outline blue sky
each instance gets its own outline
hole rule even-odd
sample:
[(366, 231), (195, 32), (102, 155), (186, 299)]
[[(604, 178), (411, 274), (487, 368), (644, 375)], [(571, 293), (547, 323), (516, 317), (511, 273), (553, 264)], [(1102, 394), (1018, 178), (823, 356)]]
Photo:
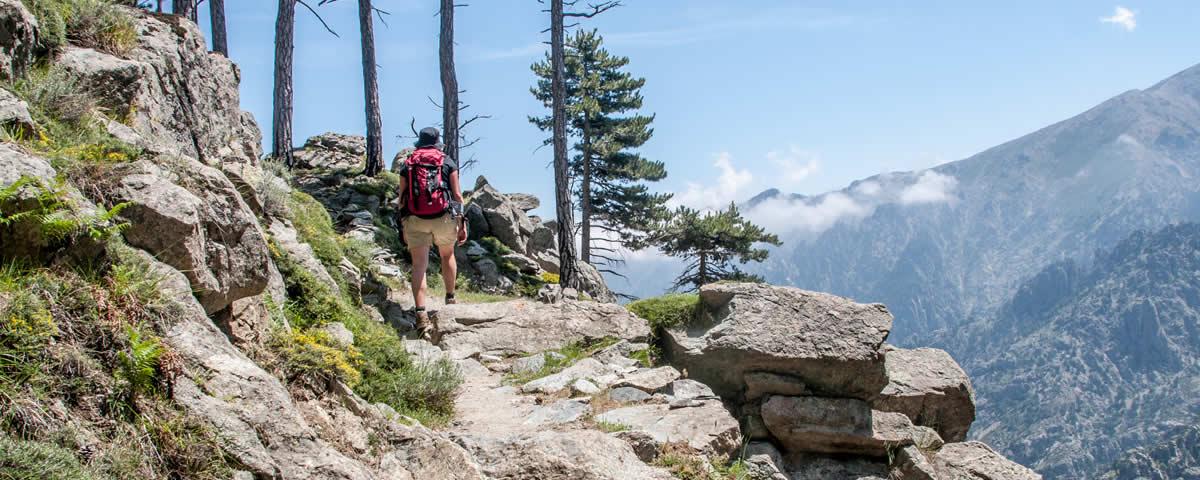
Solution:
[[(745, 199), (769, 186), (809, 195), (843, 187), (853, 180), (885, 171), (920, 169), (956, 160), (1073, 115), (1126, 90), (1148, 86), (1200, 60), (1200, 2), (1187, 0), (1116, 3), (1089, 1), (1021, 2), (899, 1), (786, 2), (782, 1), (625, 0), (625, 6), (583, 24), (601, 31), (611, 52), (632, 58), (629, 70), (647, 79), (645, 111), (656, 114), (655, 136), (643, 149), (644, 155), (666, 162), (670, 175), (657, 189), (677, 193), (682, 202), (702, 205)], [(552, 182), (549, 149), (536, 150), (545, 136), (525, 120), (544, 111), (527, 91), (534, 79), (528, 65), (541, 58), (547, 16), (535, 0), (476, 1), (458, 11), (458, 75), (472, 112), (493, 115), (473, 126), (470, 134), (483, 138), (472, 151), (481, 163), (467, 178), (484, 173), (500, 190), (533, 192), (549, 203)], [(355, 0), (341, 0), (319, 10), (341, 37), (329, 36), (305, 9), (297, 10), (295, 141), (326, 131), (361, 133), (364, 127)], [(386, 25), (376, 24), (386, 151), (389, 157), (410, 140), (400, 140), (413, 117), (419, 125), (436, 123), (441, 116), (426, 97), (439, 98), (436, 0), (376, 0), (377, 6), (391, 12)], [(275, 0), (227, 1), (231, 56), (242, 67), (242, 105), (254, 114), (269, 137)], [(207, 9), (202, 9), (201, 24), (207, 29)]]

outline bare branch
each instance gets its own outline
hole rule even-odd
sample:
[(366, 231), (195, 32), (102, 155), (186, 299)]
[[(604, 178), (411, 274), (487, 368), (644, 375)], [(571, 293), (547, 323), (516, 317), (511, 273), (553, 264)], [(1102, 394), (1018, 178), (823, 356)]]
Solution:
[[(297, 3), (303, 6), (311, 12), (320, 22), (323, 26), (328, 32), (336, 37), (341, 38), (327, 23), (315, 9), (303, 0), (296, 0), (296, 4)], [(321, 5), (329, 1), (336, 1), (334, 0), (321, 0), (323, 1), (317, 5)]]
[[(563, 17), (592, 18), (614, 8), (622, 6), (621, 0), (613, 0), (596, 3), (589, 3), (588, 6), (591, 10), (590, 12), (564, 12)], [(568, 5), (574, 6), (576, 2), (570, 2)]]

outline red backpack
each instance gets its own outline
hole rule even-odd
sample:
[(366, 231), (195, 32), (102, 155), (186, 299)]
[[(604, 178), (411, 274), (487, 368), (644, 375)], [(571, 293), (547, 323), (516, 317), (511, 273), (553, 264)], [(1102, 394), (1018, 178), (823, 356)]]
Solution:
[(437, 218), (444, 214), (449, 208), (449, 189), (448, 180), (444, 174), (444, 154), (438, 148), (418, 148), (404, 161), (408, 169), (405, 212), (423, 218)]

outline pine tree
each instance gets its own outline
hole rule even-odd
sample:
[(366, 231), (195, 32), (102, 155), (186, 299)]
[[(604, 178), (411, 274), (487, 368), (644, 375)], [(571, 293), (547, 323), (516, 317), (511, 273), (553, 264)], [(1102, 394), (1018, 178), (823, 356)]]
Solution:
[(665, 254), (683, 259), (688, 262), (683, 272), (676, 278), (673, 288), (677, 290), (685, 286), (689, 292), (709, 283), (723, 280), (762, 281), (761, 277), (744, 272), (739, 268), (739, 264), (764, 261), (769, 255), (768, 250), (755, 247), (759, 242), (777, 246), (782, 244), (777, 236), (743, 218), (735, 205), (731, 203), (726, 210), (705, 213), (681, 206), (673, 214), (673, 218), (655, 233), (653, 240)]
[[(645, 247), (649, 231), (669, 214), (665, 204), (671, 195), (651, 193), (643, 182), (659, 181), (667, 176), (663, 162), (649, 160), (630, 150), (640, 147), (651, 138), (653, 116), (637, 115), (621, 116), (641, 108), (643, 101), (640, 90), (646, 81), (621, 70), (630, 63), (627, 57), (614, 56), (602, 47), (603, 38), (593, 30), (577, 32), (567, 43), (568, 54), (565, 60), (568, 130), (571, 137), (578, 139), (573, 148), (576, 152), (569, 165), (573, 180), (573, 194), (579, 199), (581, 244), (580, 259), (589, 263), (610, 264), (617, 261), (617, 247), (635, 250)], [(546, 104), (552, 99), (550, 81), (553, 71), (548, 60), (532, 66), (540, 79), (532, 93)], [(546, 131), (551, 128), (551, 117), (531, 118), (534, 124)]]
[(370, 0), (359, 0), (360, 41), (364, 87), (364, 101), (367, 130), (367, 159), (364, 173), (368, 176), (375, 176), (383, 170), (383, 161), (382, 126), (380, 107), (377, 66), (372, 17), (375, 11)]
[(218, 53), (228, 58), (229, 56), (224, 5), (224, 0), (208, 0), (210, 7), (210, 19), (213, 47), (213, 51)]
[[(279, 0), (275, 28), (274, 80), (273, 97), (272, 142), (273, 156), (289, 168), (293, 166), (292, 143), (292, 126), (294, 102), (293, 81), (293, 67), (295, 12), (297, 4), (304, 6), (316, 17), (328, 32), (336, 37), (337, 33), (333, 31), (320, 15), (307, 3), (302, 0)], [(319, 5), (328, 3), (334, 0), (322, 0)]]

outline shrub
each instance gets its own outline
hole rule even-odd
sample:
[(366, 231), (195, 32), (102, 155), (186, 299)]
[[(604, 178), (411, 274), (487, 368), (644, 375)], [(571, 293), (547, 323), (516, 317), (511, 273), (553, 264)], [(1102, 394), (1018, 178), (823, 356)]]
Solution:
[(12, 438), (0, 433), (0, 478), (7, 480), (39, 480), (44, 479), (67, 480), (91, 480), (96, 478), (80, 464), (73, 452), (58, 446), (45, 443)]
[(684, 325), (693, 320), (698, 313), (700, 303), (698, 294), (669, 294), (663, 296), (636, 301), (627, 305), (627, 309), (647, 321), (652, 330), (657, 331), (661, 329)]
[(294, 189), (290, 196), (289, 209), (290, 217), (300, 239), (311, 246), (315, 255), (333, 274), (344, 255), (337, 233), (333, 229), (331, 218), (323, 205), (308, 194)]
[(362, 378), (358, 368), (362, 361), (362, 356), (354, 346), (342, 345), (323, 331), (315, 329), (308, 329), (296, 332), (276, 330), (268, 343), (280, 356), (289, 381), (311, 386), (322, 386), (333, 380), (341, 381), (351, 386), (358, 384)]
[(63, 48), (69, 41), (79, 45), (109, 52), (118, 55), (124, 55), (136, 45), (137, 35), (135, 22), (130, 14), (116, 6), (113, 2), (105, 0), (23, 0), (35, 16), (41, 29), (40, 40), (43, 48), (51, 52), (55, 52)]
[(546, 284), (560, 284), (560, 275), (558, 274), (547, 272), (542, 272), (541, 276), (541, 280)]

